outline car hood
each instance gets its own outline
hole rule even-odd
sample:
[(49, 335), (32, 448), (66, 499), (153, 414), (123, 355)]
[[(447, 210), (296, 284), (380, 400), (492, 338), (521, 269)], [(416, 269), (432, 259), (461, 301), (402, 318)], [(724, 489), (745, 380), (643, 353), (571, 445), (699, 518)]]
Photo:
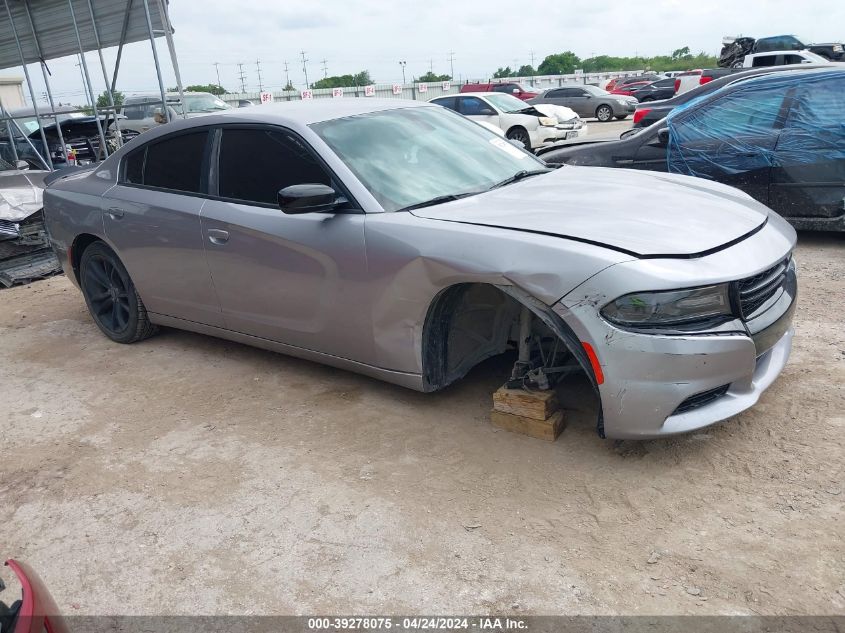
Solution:
[(604, 246), (639, 257), (690, 257), (714, 251), (738, 241), (765, 225), (770, 210), (739, 190), (714, 182), (679, 175), (604, 168), (584, 168), (565, 166), (549, 174), (535, 177), (479, 195), (412, 211), (417, 217), (501, 228), (557, 236)]
[(536, 110), (549, 117), (555, 117), (561, 122), (566, 122), (578, 118), (577, 113), (568, 107), (550, 104), (536, 103), (538, 104), (532, 104)]

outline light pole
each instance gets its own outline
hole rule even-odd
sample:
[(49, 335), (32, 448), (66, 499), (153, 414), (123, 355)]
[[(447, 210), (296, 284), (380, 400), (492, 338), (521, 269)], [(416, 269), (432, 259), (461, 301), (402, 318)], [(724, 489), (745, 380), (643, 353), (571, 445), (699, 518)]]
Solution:
[(405, 69), (407, 62), (405, 61), (399, 61), (399, 65), (401, 66), (403, 78), (403, 86), (406, 82), (405, 73)]

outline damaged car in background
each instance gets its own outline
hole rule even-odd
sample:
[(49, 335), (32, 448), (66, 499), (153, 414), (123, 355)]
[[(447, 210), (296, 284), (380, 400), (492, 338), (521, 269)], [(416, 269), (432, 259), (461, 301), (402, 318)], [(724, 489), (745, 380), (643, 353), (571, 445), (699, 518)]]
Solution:
[(59, 263), (50, 245), (45, 231), (42, 207), (42, 197), (44, 186), (44, 179), (50, 172), (27, 169), (24, 161), (15, 166), (0, 159), (0, 285), (6, 287), (39, 279), (61, 272)]
[[(172, 123), (149, 131), (93, 169), (56, 178), (45, 191), (45, 215), (50, 239), (69, 278), (79, 286), (95, 325), (115, 343), (133, 343), (150, 337), (163, 325), (221, 337), (350, 370), (424, 392), (443, 390), (488, 357), (519, 350), (507, 384), (547, 390), (573, 372), (585, 375), (599, 401), (596, 428), (600, 436), (616, 438), (662, 437), (705, 427), (752, 407), (785, 366), (790, 352), (797, 283), (792, 254), (797, 234), (781, 217), (740, 191), (717, 183), (676, 175), (563, 166), (554, 170), (532, 154), (444, 107), (401, 100), (333, 99), (245, 108)], [(631, 213), (629, 200), (647, 191), (651, 206), (647, 218)]]

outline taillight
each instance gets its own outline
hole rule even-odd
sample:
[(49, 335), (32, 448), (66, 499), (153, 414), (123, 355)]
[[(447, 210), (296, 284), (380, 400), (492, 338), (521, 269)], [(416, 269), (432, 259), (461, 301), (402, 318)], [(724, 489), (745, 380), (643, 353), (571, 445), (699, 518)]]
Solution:
[(633, 124), (635, 125), (639, 123), (651, 110), (650, 108), (639, 109), (639, 107), (635, 112), (633, 118)]
[(681, 81), (680, 79), (676, 79), (674, 85), (674, 90), (676, 94), (679, 90), (681, 85)]
[(700, 77), (699, 84), (703, 85), (713, 80), (713, 76), (707, 76), (703, 75)]

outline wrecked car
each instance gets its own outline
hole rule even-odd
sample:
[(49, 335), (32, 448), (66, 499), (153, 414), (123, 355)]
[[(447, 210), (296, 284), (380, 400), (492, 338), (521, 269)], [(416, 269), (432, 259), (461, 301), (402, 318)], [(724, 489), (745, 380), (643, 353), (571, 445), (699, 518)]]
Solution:
[[(609, 438), (663, 437), (707, 426), (751, 407), (782, 370), (790, 353), (797, 281), (791, 255), (797, 234), (783, 219), (742, 192), (720, 184), (677, 175), (571, 167), (551, 168), (532, 154), (447, 109), (413, 101), (340, 99), (275, 104), (175, 122), (147, 132), (95, 168), (55, 179), (45, 191), (45, 213), (51, 241), (69, 278), (79, 286), (95, 324), (113, 342), (133, 343), (154, 335), (159, 326), (170, 326), (232, 340), (350, 370), (424, 392), (437, 391), (465, 376), (477, 363), (516, 347), (521, 352), (508, 382), (545, 390), (575, 367), (587, 377), (600, 402), (596, 431)], [(647, 218), (630, 212), (629, 199), (646, 190), (652, 206)]]
[(45, 231), (42, 207), (42, 196), (45, 178), (51, 172), (21, 169), (22, 165), (12, 165), (0, 159), (0, 285), (7, 287), (21, 283), (26, 283), (58, 273), (60, 269), (59, 263), (50, 245)]
[(798, 69), (771, 73), (734, 82), (673, 109), (666, 119), (619, 141), (584, 143), (542, 154), (544, 160), (551, 163), (673, 172), (712, 180), (736, 187), (770, 207), (799, 229), (845, 231), (845, 139), (841, 120), (845, 102), (845, 69), (822, 68), (812, 70)]
[(510, 95), (493, 92), (483, 93), (474, 93), (466, 92), (456, 95), (448, 95), (431, 99), (430, 103), (442, 106), (468, 117), (477, 122), (483, 122), (499, 127), (508, 139), (519, 142), (528, 150), (537, 150), (580, 135), (584, 125), (580, 119), (561, 122), (557, 112), (545, 113)]

